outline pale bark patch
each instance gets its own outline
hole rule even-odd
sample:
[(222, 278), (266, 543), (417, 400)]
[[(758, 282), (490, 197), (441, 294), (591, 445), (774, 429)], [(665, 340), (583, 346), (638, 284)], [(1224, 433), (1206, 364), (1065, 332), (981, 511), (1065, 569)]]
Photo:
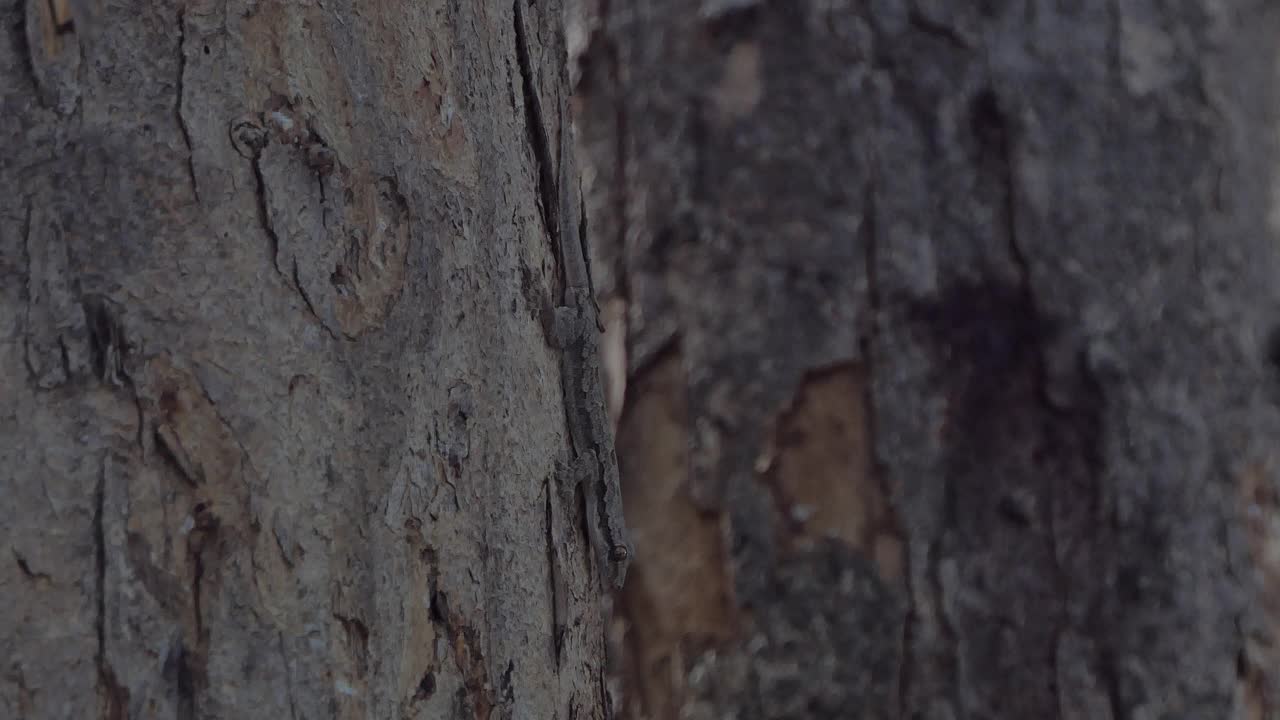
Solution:
[(630, 463), (625, 469), (624, 504), (638, 557), (629, 575), (623, 599), (630, 622), (631, 659), (644, 704), (652, 717), (672, 717), (681, 704), (687, 675), (700, 648), (729, 641), (737, 625), (731, 601), (731, 585), (721, 517), (699, 510), (688, 493), (688, 411), (680, 355), (674, 350), (658, 360), (636, 383), (636, 401), (628, 407), (621, 423), (619, 457)]
[(779, 514), (776, 525), (793, 542), (803, 536), (813, 538), (835, 538), (872, 559), (885, 583), (896, 585), (902, 578), (903, 546), (894, 525), (890, 499), (876, 476), (866, 400), (868, 379), (864, 365), (850, 364), (810, 376), (799, 389), (790, 408), (781, 413), (765, 457), (772, 458), (771, 476), (775, 485)]
[(750, 114), (763, 98), (763, 83), (761, 75), (761, 54), (757, 44), (744, 42), (734, 46), (728, 53), (719, 83), (712, 91), (712, 98), (718, 113), (718, 119), (721, 124), (726, 124), (737, 118)]

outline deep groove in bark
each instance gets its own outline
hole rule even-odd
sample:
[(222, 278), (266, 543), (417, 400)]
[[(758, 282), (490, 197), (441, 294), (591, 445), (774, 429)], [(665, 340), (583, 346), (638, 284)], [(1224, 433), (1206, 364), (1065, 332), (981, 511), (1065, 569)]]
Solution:
[(281, 243), (271, 219), (270, 210), (266, 195), (267, 191), (266, 182), (261, 166), (262, 147), (253, 148), (252, 167), (255, 179), (255, 190), (260, 224), (266, 233), (270, 244), (271, 260), (278, 274), (284, 277), (284, 273), (280, 266), (280, 259), (279, 255)]
[(178, 10), (177, 20), (178, 28), (177, 48), (178, 52), (178, 67), (176, 85), (176, 98), (174, 106), (174, 113), (180, 133), (183, 139), (187, 153), (186, 162), (186, 168), (195, 201), (199, 204), (200, 200), (194, 165), (194, 156), (190, 130), (183, 115), (183, 102), (185, 83), (185, 75), (187, 62), (185, 50), (186, 34), (186, 9), (183, 7)]
[(105, 590), (106, 556), (104, 523), (105, 487), (109, 458), (104, 458), (94, 493), (93, 529), (95, 542), (96, 622), (96, 634), (97, 642), (96, 657), (100, 672), (106, 667), (105, 626)]
[(559, 204), (556, 183), (556, 171), (553, 163), (545, 119), (536, 84), (521, 0), (513, 0), (513, 18), (517, 58), (524, 101), (527, 135), (534, 157), (537, 175), (537, 190), (541, 201), (543, 220), (553, 245), (553, 253), (561, 253), (560, 242)]
[(913, 7), (907, 14), (908, 23), (913, 28), (925, 34), (939, 38), (952, 45), (957, 49), (971, 52), (972, 48), (968, 41), (953, 28), (944, 24), (935, 21), (925, 16), (917, 9)]
[(41, 94), (41, 84), (36, 69), (34, 50), (28, 38), (26, 30), (27, 24), (31, 21), (27, 16), (30, 3), (19, 0), (15, 4), (20, 8), (18, 12), (19, 20), (14, 29), (16, 37), (14, 44), (14, 48), (21, 57), (21, 65), (27, 72), (27, 76), (35, 93), (37, 99), (41, 106), (45, 106)]
[(289, 658), (284, 642), (283, 631), (277, 632), (277, 640), (278, 650), (281, 656), (288, 700), (291, 720), (297, 720), (297, 713), (294, 686), (292, 673), (289, 667)]
[(293, 283), (303, 301), (308, 314), (316, 321), (321, 329), (331, 338), (335, 340), (339, 339), (337, 335), (319, 315), (306, 290), (300, 279), (297, 257), (293, 257), (292, 272), (292, 277)]

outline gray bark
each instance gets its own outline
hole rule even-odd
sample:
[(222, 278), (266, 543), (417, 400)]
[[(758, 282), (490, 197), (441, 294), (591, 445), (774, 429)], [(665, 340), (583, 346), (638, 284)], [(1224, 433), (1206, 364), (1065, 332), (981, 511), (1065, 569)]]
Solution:
[(1280, 228), (1276, 223), (1278, 9), (1248, 0), (1157, 2), (712, 1), (600, 2), (585, 22), (579, 93), (588, 205), (603, 305), (610, 309), (615, 399), (621, 398), (618, 449), (637, 556), (622, 602), (628, 716), (704, 718), (1280, 718), (1277, 667), (1280, 526), (1277, 392), (1280, 369)]
[[(557, 353), (544, 343), (540, 313), (558, 279), (537, 198), (538, 161), (529, 143), (524, 75), (548, 112), (547, 133), (558, 143), (567, 95), (562, 5), (544, 0), (525, 10), (530, 62), (519, 63), (511, 2), (157, 2), (21, 0), (0, 7), (0, 392), (0, 714), (7, 718), (288, 718), (591, 717), (603, 713), (603, 625), (580, 513), (548, 489), (568, 450)], [(558, 603), (550, 583), (551, 542), (564, 560)], [(557, 662), (552, 608), (568, 616)], [(577, 186), (560, 195), (577, 217)]]

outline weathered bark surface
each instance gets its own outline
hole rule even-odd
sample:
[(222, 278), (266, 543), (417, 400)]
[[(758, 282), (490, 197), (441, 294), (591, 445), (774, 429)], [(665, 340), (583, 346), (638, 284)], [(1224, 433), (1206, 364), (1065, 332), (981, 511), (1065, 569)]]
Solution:
[[(72, 2), (6, 2), (0, 12), (0, 547), (0, 717), (13, 718), (587, 717), (601, 713), (603, 628), (576, 507), (560, 508), (563, 527), (548, 528), (548, 483), (567, 450), (556, 352), (545, 344), (538, 316), (556, 273), (536, 190), (537, 164), (526, 122), (545, 122), (556, 142), (568, 92), (561, 4), (544, 0), (524, 10), (531, 63), (519, 63), (512, 2)], [(568, 633), (556, 662), (547, 542), (562, 542)], [(549, 117), (527, 119), (526, 72)], [(577, 218), (577, 187), (564, 192)]]
[(604, 304), (613, 312), (615, 387), (626, 383), (617, 443), (638, 557), (623, 596), (629, 716), (704, 718), (1280, 718), (1277, 653), (1280, 640), (1277, 398), (1280, 246), (1275, 211), (1278, 10), (1261, 1), (1021, 2), (668, 0), (648, 3), (598, 3), (587, 18), (579, 93), (588, 203)]

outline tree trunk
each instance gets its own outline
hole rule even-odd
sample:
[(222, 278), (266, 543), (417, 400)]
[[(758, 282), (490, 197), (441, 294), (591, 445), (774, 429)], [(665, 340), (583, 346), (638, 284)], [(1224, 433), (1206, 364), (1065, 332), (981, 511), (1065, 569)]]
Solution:
[(1278, 9), (1246, 0), (1174, 2), (668, 1), (642, 4), (602, 2), (587, 22), (579, 88), (588, 208), (600, 262), (595, 274), (611, 318), (610, 365), (620, 406), (619, 455), (637, 559), (623, 595), (628, 716), (662, 718), (1246, 718), (1280, 718), (1280, 519), (1279, 515), (1280, 231), (1276, 221)]
[[(603, 631), (599, 580), (555, 475), (568, 452), (558, 355), (543, 337), (543, 309), (558, 276), (539, 198), (540, 164), (551, 160), (529, 140), (542, 122), (554, 146), (566, 126), (567, 80), (561, 3), (196, 1), (146, 3), (31, 0), (5, 3), (0, 48), (0, 437), (0, 716), (8, 718), (292, 718), (591, 717), (602, 713)], [(574, 182), (559, 215), (579, 217)], [(550, 584), (552, 556), (561, 558), (559, 597)]]

